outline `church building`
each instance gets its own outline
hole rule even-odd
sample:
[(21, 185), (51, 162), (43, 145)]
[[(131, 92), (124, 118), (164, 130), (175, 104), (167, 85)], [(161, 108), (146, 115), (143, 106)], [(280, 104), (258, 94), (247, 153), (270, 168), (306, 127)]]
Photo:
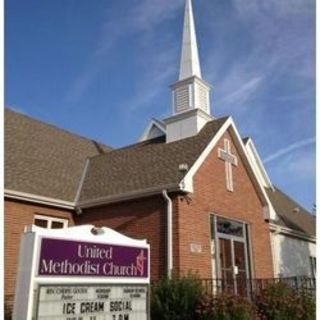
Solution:
[(164, 276), (183, 275), (190, 271), (197, 272), (200, 278), (222, 279), (237, 291), (237, 281), (248, 279), (260, 279), (296, 276), (315, 277), (315, 218), (272, 184), (251, 138), (242, 138), (231, 116), (216, 119), (210, 108), (210, 84), (202, 79), (191, 0), (186, 0), (179, 79), (171, 85), (173, 106), (171, 116), (161, 120), (153, 119), (135, 144), (117, 150), (7, 109), (5, 111), (5, 298), (9, 307), (12, 303), (14, 295), (19, 242), (25, 226), (33, 224), (46, 228), (58, 228), (86, 224), (110, 227), (128, 236), (139, 239), (147, 239), (151, 249), (151, 276), (154, 281)]

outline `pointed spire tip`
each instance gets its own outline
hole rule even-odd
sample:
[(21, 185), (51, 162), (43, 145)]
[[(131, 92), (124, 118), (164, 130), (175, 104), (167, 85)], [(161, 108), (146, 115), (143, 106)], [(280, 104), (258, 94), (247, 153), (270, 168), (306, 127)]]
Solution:
[(192, 4), (191, 0), (186, 0), (185, 8), (184, 21), (183, 34), (183, 38), (181, 54), (180, 71), (179, 80), (181, 80), (193, 76), (197, 76), (201, 79), (201, 71), (200, 67), (198, 50), (195, 27)]

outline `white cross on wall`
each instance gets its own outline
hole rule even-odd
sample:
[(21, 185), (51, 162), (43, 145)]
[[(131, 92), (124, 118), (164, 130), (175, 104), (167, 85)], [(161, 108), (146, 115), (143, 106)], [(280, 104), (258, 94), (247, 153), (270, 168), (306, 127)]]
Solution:
[(226, 187), (228, 191), (233, 191), (233, 184), (232, 165), (235, 166), (239, 165), (238, 164), (236, 155), (231, 154), (230, 142), (228, 139), (224, 139), (224, 149), (219, 148), (218, 150), (218, 154), (219, 158), (225, 161), (226, 182)]

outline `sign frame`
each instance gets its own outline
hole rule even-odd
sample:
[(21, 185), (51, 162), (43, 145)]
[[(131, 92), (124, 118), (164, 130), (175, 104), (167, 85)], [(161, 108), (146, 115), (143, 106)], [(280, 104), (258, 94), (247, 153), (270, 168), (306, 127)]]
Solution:
[[(138, 286), (147, 285), (147, 320), (150, 320), (150, 267), (151, 263), (150, 258), (150, 246), (146, 240), (139, 240), (128, 237), (107, 227), (98, 228), (99, 232), (94, 232), (97, 228), (92, 225), (83, 225), (62, 229), (46, 229), (33, 225), (26, 227), (21, 239), (18, 264), (18, 268), (14, 301), (13, 318), (17, 320), (36, 320), (37, 318), (40, 289), (43, 286), (73, 286), (77, 285), (82, 286), (87, 285), (98, 286), (96, 285), (109, 286)], [(144, 265), (144, 270), (146, 270), (146, 278), (144, 273), (127, 276), (120, 276), (107, 277), (100, 274), (94, 276), (85, 273), (82, 275), (71, 274), (67, 276), (60, 274), (47, 274), (43, 275), (38, 273), (40, 264), (42, 239), (49, 239), (85, 243), (94, 247), (105, 246), (105, 249), (112, 246), (117, 246), (138, 249), (147, 249), (147, 261)], [(106, 262), (116, 262), (113, 257)], [(135, 261), (138, 265), (138, 257), (134, 255)], [(128, 266), (127, 260), (123, 268)], [(144, 260), (143, 253), (140, 262)], [(100, 263), (105, 262), (101, 258)]]

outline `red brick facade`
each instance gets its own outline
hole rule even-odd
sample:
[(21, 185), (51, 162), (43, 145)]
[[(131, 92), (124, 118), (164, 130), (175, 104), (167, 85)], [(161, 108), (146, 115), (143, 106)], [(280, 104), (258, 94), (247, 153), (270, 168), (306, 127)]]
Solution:
[[(173, 254), (174, 271), (180, 274), (193, 270), (197, 270), (202, 278), (212, 277), (212, 267), (210, 247), (211, 236), (210, 231), (210, 213), (233, 219), (240, 220), (249, 225), (251, 233), (253, 276), (257, 278), (273, 277), (272, 258), (268, 223), (264, 221), (262, 212), (263, 206), (249, 176), (233, 143), (231, 143), (231, 152), (238, 157), (238, 166), (233, 168), (234, 192), (227, 191), (226, 187), (225, 166), (224, 162), (218, 158), (218, 148), (223, 148), (223, 139), (227, 138), (232, 141), (228, 131), (211, 152), (194, 177), (194, 193), (187, 196), (175, 195), (170, 195), (173, 200)], [(14, 291), (19, 239), (25, 225), (32, 224), (34, 215), (37, 214), (68, 218), (71, 225), (92, 224), (96, 226), (104, 226), (112, 228), (130, 237), (141, 239), (147, 239), (151, 247), (151, 274), (153, 281), (166, 274), (166, 217), (166, 201), (161, 195), (83, 210), (81, 215), (73, 214), (69, 211), (14, 201), (8, 200), (5, 205), (5, 298), (9, 300)], [(201, 253), (191, 253), (190, 248), (191, 242), (201, 246)]]
[(91, 224), (102, 227), (109, 227), (130, 237), (141, 239), (147, 239), (151, 249), (151, 275), (152, 279), (157, 279), (165, 274), (166, 252), (166, 208), (164, 198), (161, 195), (157, 196), (100, 207), (85, 210), (82, 214), (75, 218), (75, 223), (79, 225), (84, 224)]
[(24, 230), (25, 226), (33, 224), (35, 215), (42, 215), (51, 217), (68, 219), (68, 225), (70, 226), (74, 225), (73, 220), (72, 212), (67, 210), (52, 208), (45, 206), (12, 200), (6, 199), (4, 207), (5, 210), (4, 221), (5, 234), (4, 239), (5, 277), (4, 290), (5, 288), (5, 299), (10, 307), (11, 303), (12, 305), (15, 288), (15, 283), (18, 259), (20, 240), (22, 234)]
[[(223, 139), (227, 138), (232, 141), (231, 136), (227, 132), (209, 155), (194, 177), (194, 192), (189, 198), (179, 197), (175, 206), (175, 213), (177, 217), (179, 234), (178, 239), (175, 243), (175, 257), (176, 265), (180, 272), (186, 272), (190, 269), (198, 270), (201, 277), (206, 278), (212, 277), (211, 257), (210, 246), (211, 237), (210, 232), (210, 214), (214, 214), (232, 219), (239, 220), (249, 225), (251, 233), (251, 239), (253, 267), (253, 276), (257, 278), (262, 278), (273, 277), (273, 268), (269, 229), (268, 223), (264, 221), (262, 212), (263, 206), (257, 195), (257, 193), (249, 176), (233, 143), (231, 143), (231, 153), (235, 155), (238, 159), (238, 166), (233, 168), (234, 193), (226, 190), (225, 162), (218, 158), (218, 148), (224, 148)], [(195, 243), (201, 245), (202, 253), (190, 253), (190, 243)]]

